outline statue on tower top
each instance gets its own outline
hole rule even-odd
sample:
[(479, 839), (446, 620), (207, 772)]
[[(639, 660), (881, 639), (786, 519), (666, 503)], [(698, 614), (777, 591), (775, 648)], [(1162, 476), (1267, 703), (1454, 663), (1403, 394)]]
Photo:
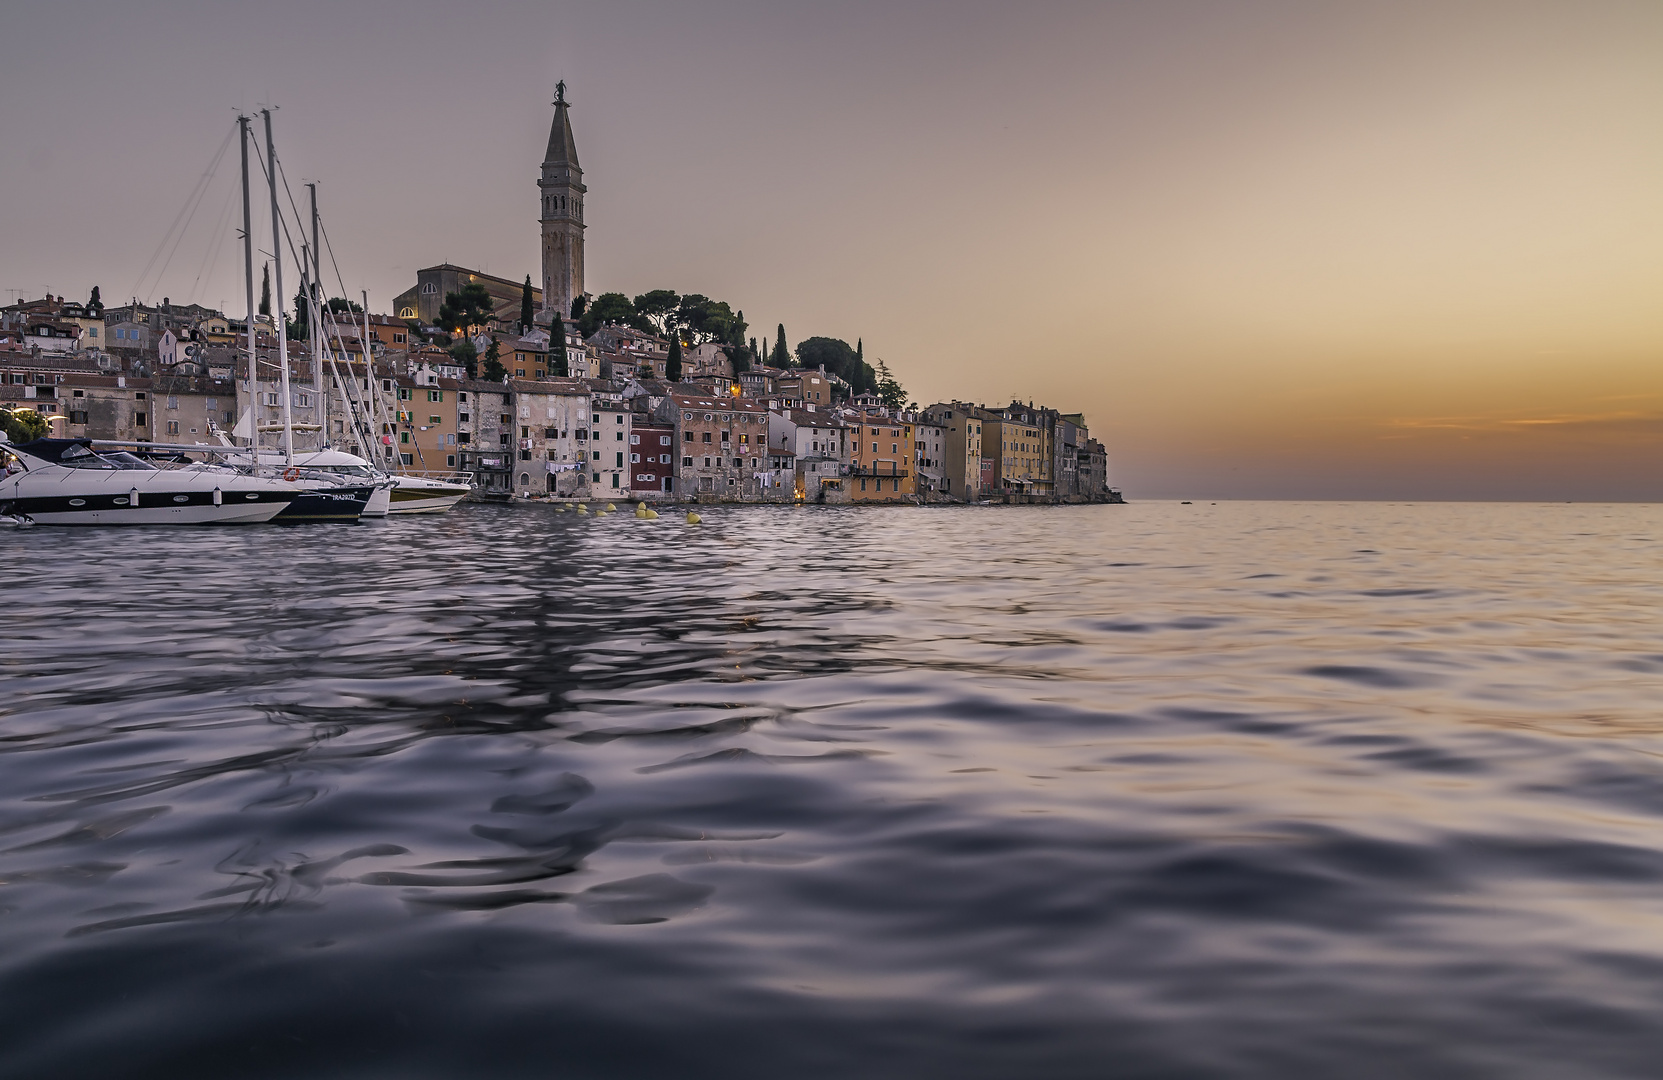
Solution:
[(557, 82), (557, 91), (556, 98), (553, 104), (558, 105), (565, 103), (565, 84), (563, 79)]

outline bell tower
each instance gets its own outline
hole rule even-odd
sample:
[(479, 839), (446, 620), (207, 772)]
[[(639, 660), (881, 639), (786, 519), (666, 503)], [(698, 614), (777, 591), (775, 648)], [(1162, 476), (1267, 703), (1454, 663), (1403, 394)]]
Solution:
[(559, 81), (554, 103), (555, 112), (539, 181), (541, 208), (543, 310), (555, 310), (562, 319), (569, 318), (572, 300), (584, 292), (584, 198), (587, 189), (583, 183), (568, 113), (564, 81)]

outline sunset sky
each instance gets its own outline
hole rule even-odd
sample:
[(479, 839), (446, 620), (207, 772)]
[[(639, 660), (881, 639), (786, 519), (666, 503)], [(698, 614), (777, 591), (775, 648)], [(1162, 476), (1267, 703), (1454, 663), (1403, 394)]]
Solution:
[(243, 306), (232, 216), (236, 148), (225, 154), (177, 248), (151, 259), (241, 110), (275, 103), (278, 147), (290, 180), (319, 179), (325, 219), (347, 285), (383, 311), (421, 267), (448, 260), (516, 279), (537, 271), (537, 176), (556, 78), (565, 78), (586, 182), (589, 291), (703, 292), (744, 310), (757, 335), (860, 337), (922, 403), (953, 397), (1082, 409), (1110, 452), (1111, 479), (1132, 498), (1663, 499), (1663, 3), (1161, 2), (1071, 4), (398, 2), (249, 4), (61, 1), (8, 7), (0, 26), (0, 299), (56, 293)]

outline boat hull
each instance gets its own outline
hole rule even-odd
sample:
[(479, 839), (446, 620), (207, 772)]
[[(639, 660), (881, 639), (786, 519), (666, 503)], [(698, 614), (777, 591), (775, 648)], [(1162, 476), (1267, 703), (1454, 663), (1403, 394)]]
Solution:
[(428, 481), (415, 486), (405, 477), (398, 477), (396, 486), (390, 491), (389, 515), (435, 514), (448, 511), (463, 499), (471, 489), (460, 485), (445, 484)]
[(363, 513), (363, 517), (384, 517), (388, 514), (390, 505), (392, 488), (391, 484), (383, 483), (376, 488), (366, 505)]
[(273, 519), (280, 523), (327, 522), (355, 522), (360, 518), (375, 489), (371, 486), (315, 489), (301, 492)]
[(222, 493), (222, 502), (215, 506), (212, 491), (145, 492), (138, 507), (128, 505), (128, 494), (29, 497), (0, 499), (0, 513), (45, 525), (92, 526), (125, 525), (158, 525), (259, 524), (276, 518), (293, 500), (293, 492), (227, 490)]

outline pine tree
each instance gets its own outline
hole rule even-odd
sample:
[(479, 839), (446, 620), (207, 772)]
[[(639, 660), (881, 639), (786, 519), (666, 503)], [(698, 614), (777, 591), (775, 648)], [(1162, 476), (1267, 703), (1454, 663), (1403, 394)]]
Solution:
[(672, 334), (666, 366), (666, 378), (672, 382), (680, 382), (682, 375), (682, 349), (679, 331)]
[(271, 292), (270, 265), (266, 264), (263, 271), (263, 275), (260, 299), (258, 307), (258, 314), (269, 317), (271, 313)]
[(863, 340), (858, 338), (857, 337), (856, 359), (862, 363), (864, 362), (863, 345)]
[(570, 373), (566, 350), (565, 331), (564, 323), (556, 313), (550, 327), (550, 336), (549, 370), (552, 377), (568, 377)]
[(530, 276), (526, 275), (522, 290), (520, 314), (520, 331), (522, 335), (530, 329), (533, 323), (533, 290)]
[(103, 311), (103, 304), (101, 298), (101, 291), (99, 286), (95, 285), (92, 288), (87, 307), (90, 314), (97, 315), (101, 315)]
[(483, 379), (493, 382), (505, 381), (507, 377), (507, 372), (500, 359), (500, 349), (497, 341), (493, 336), (484, 358)]
[(790, 360), (790, 354), (787, 347), (785, 331), (782, 323), (778, 325), (776, 343), (772, 354), (771, 365), (777, 368), (785, 368), (789, 366)]

